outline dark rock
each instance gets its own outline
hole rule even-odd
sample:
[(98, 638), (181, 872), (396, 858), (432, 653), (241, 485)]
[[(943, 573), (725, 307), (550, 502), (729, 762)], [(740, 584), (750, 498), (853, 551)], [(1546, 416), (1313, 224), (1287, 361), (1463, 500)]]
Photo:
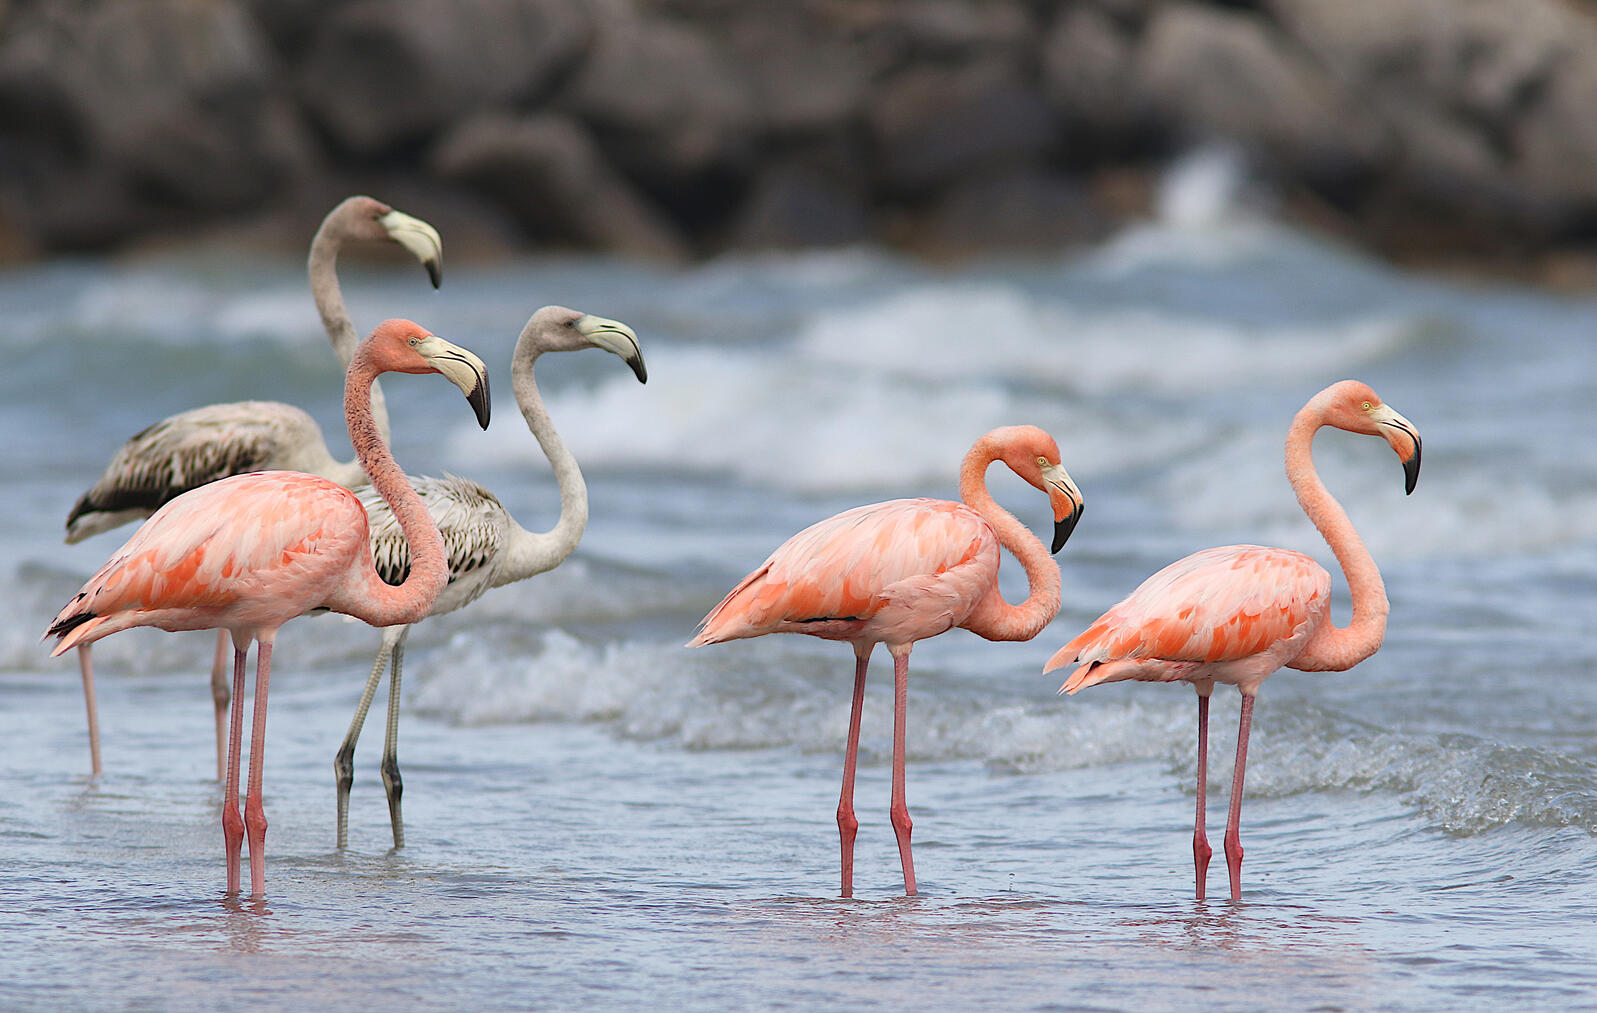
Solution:
[(1042, 57), (1044, 95), (1065, 120), (1067, 130), (1085, 131), (1096, 137), (1123, 135), (1132, 132), (1132, 109), (1129, 100), (1129, 85), (1133, 75), (1134, 42), (1107, 14), (1091, 6), (1074, 6), (1066, 10), (1053, 26), (1043, 44)]
[(1026, 57), (1032, 49), (1038, 30), (1027, 5), (1015, 0), (889, 0), (885, 1), (837, 4), (837, 20), (857, 42), (880, 57), (906, 61), (945, 63), (990, 56)]
[(844, 245), (864, 241), (870, 232), (870, 216), (863, 186), (807, 166), (781, 163), (760, 174), (729, 238), (733, 247), (768, 248), (789, 248)]
[(460, 183), (495, 202), (517, 219), (531, 239), (542, 244), (602, 249), (652, 258), (681, 258), (688, 246), (672, 226), (636, 190), (610, 168), (581, 126), (568, 118), (547, 114), (519, 117), (491, 113), (477, 116), (445, 135), (431, 155), (430, 168), (442, 178)]
[(783, 134), (829, 131), (860, 118), (875, 69), (829, 20), (787, 0), (766, 0), (738, 5), (736, 14), (715, 32), (729, 56), (733, 71), (744, 81), (760, 131)]
[(870, 109), (870, 127), (878, 153), (877, 173), (882, 187), (893, 196), (922, 197), (961, 177), (981, 172), (984, 167), (1040, 156), (1058, 141), (1055, 120), (1039, 93), (1023, 81), (1006, 61), (989, 60), (951, 70), (916, 66), (885, 83)]
[(449, 3), (407, 3), (402, 0), (355, 0), (338, 7), (315, 32), (296, 75), (296, 91), (305, 108), (336, 145), (363, 157), (381, 153), (415, 141), (486, 106), (534, 102), (574, 65), (587, 46), (594, 25), (582, 0), (453, 0)]
[(915, 239), (918, 246), (938, 253), (953, 254), (1009, 249), (1058, 249), (1103, 237), (1112, 223), (1093, 196), (1073, 178), (1026, 166), (1018, 166), (1008, 170), (972, 179), (956, 186), (930, 209)]
[(592, 5), (598, 25), (592, 50), (558, 103), (577, 114), (603, 136), (606, 148), (631, 175), (676, 180), (694, 173), (733, 165), (746, 169), (751, 152), (751, 129), (758, 119), (748, 87), (703, 35), (667, 19), (647, 16), (622, 0), (600, 0)]
[(1145, 103), (1153, 114), (1192, 139), (1227, 138), (1292, 169), (1339, 176), (1368, 167), (1381, 149), (1381, 130), (1346, 102), (1343, 94), (1328, 76), (1281, 44), (1266, 21), (1253, 14), (1206, 8), (1187, 3), (1162, 6), (1150, 24), (1146, 40), (1138, 55), (1135, 86), (1138, 101)]
[(150, 0), (136, 4), (109, 1), (71, 5), (41, 4), (22, 7), (9, 19), (0, 46), (0, 126), (7, 138), (0, 159), (0, 192), (14, 221), (46, 248), (101, 246), (149, 228), (169, 228), (214, 214), (238, 211), (266, 199), (288, 178), (306, 169), (312, 155), (293, 111), (270, 92), (275, 68), (266, 44), (238, 3)]

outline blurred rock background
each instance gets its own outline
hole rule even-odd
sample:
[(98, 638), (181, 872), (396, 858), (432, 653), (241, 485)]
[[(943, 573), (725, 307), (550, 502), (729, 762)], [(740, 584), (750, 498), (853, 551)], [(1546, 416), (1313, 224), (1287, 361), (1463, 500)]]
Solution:
[(708, 256), (727, 249), (880, 242), (934, 257), (1085, 242), (1146, 211), (1155, 178), (1171, 158), (1206, 142), (1234, 144), (1273, 215), (1342, 237), (1402, 262), (1486, 270), (1575, 285), (1597, 277), (1597, 5), (1573, 0), (339, 0), (0, 0), (0, 259), (119, 249), (204, 237), (301, 248), (322, 213), (347, 192), (369, 192), (435, 223), (454, 255), (568, 247), (672, 259)]

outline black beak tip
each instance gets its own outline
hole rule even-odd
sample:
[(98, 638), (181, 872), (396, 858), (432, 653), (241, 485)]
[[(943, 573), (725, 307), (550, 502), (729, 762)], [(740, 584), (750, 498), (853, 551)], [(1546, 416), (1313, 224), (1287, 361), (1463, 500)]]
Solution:
[(647, 372), (645, 364), (641, 354), (625, 359), (626, 364), (631, 368), (640, 383), (647, 384)]
[(424, 266), (428, 274), (432, 287), (436, 290), (440, 288), (442, 275), (441, 261), (435, 258), (424, 261)]
[(1416, 487), (1421, 464), (1421, 446), (1417, 439), (1415, 449), (1412, 456), (1404, 460), (1403, 464), (1405, 475), (1405, 494), (1410, 495)]
[(1056, 523), (1051, 549), (1051, 554), (1059, 552), (1071, 536), (1083, 512), (1083, 507), (1078, 505), (1068, 516)]
[(487, 377), (482, 377), (481, 381), (468, 397), (468, 401), (472, 408), (481, 428), (485, 431), (489, 426), (491, 411), (491, 401)]

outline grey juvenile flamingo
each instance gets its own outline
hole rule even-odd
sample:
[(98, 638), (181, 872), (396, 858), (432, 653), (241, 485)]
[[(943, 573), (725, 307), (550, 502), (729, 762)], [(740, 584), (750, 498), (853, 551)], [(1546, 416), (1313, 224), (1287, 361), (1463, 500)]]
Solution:
[[(461, 608), (492, 589), (554, 569), (575, 550), (588, 519), (587, 490), (576, 460), (560, 439), (543, 404), (534, 379), (534, 363), (543, 352), (599, 348), (620, 356), (643, 383), (647, 372), (635, 332), (624, 324), (555, 305), (534, 312), (522, 331), (512, 357), (512, 381), (515, 397), (530, 430), (551, 464), (562, 495), (559, 521), (548, 532), (536, 533), (523, 529), (487, 488), (465, 479), (420, 477), (411, 480), (442, 534), (448, 559), (449, 583), (428, 614), (438, 615)], [(384, 628), (382, 641), (357, 709), (334, 763), (337, 791), (337, 847), (346, 848), (349, 798), (357, 740), (385, 666), (391, 666), (385, 745), (381, 771), (386, 789), (395, 847), (404, 846), (401, 812), (402, 782), (397, 762), (397, 728), (404, 643), (410, 626), (398, 625)], [(410, 567), (410, 550), (391, 511), (369, 488), (359, 494), (370, 515), (372, 552), (378, 572), (391, 584), (403, 580)]]

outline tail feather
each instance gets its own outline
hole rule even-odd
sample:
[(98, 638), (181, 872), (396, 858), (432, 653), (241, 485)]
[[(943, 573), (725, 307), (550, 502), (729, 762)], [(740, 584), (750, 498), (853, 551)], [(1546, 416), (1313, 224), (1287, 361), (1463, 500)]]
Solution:
[(1059, 692), (1073, 694), (1081, 689), (1107, 682), (1126, 681), (1175, 682), (1185, 679), (1202, 666), (1203, 662), (1160, 659), (1118, 659), (1107, 661), (1092, 661), (1078, 667), (1061, 687)]
[(740, 607), (733, 611), (734, 604), (754, 582), (765, 575), (769, 568), (768, 564), (749, 574), (712, 609), (699, 624), (699, 633), (684, 646), (697, 647), (737, 638), (737, 633), (730, 629), (734, 619), (743, 619), (745, 610)]
[(1102, 670), (1107, 667), (1101, 662), (1095, 662), (1084, 664), (1077, 668), (1060, 688), (1059, 693), (1073, 694), (1081, 689), (1104, 681), (1108, 674)]
[(110, 617), (96, 615), (90, 612), (77, 612), (57, 619), (46, 632), (44, 639), (57, 637), (58, 641), (51, 650), (51, 657), (59, 656), (79, 644), (96, 639), (95, 633)]

